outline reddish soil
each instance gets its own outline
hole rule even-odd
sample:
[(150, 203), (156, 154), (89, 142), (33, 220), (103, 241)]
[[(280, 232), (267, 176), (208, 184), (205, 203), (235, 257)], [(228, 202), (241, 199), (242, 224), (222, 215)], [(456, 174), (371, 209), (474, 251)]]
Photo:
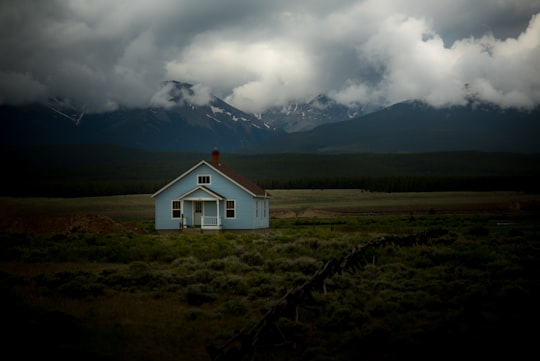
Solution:
[(145, 232), (134, 224), (122, 223), (116, 221), (109, 217), (95, 214), (74, 214), (70, 215), (42, 216), (30, 217), (20, 217), (4, 218), (0, 219), (0, 232), (15, 233), (57, 234), (61, 233), (65, 234), (81, 232), (82, 233), (123, 233), (128, 232), (141, 233)]

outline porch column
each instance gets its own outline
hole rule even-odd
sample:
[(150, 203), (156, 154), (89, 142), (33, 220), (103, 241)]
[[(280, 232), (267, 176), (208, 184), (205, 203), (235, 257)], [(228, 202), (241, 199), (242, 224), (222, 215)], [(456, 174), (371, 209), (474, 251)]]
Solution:
[(185, 222), (184, 211), (184, 201), (185, 200), (181, 199), (181, 205), (180, 209), (181, 211), (180, 218), (180, 222), (182, 222), (182, 229), (183, 227), (184, 229), (186, 225), (183, 222)]
[(217, 226), (220, 227), (221, 225), (220, 214), (219, 199), (216, 199), (217, 213)]

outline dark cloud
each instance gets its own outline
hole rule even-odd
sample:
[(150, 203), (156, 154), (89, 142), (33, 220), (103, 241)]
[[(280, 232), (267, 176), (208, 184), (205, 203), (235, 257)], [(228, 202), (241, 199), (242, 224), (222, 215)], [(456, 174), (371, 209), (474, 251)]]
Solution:
[(530, 107), (540, 104), (540, 17), (540, 0), (475, 0), (432, 1), (428, 0), (345, 0), (263, 1), (241, 0), (156, 0), (82, 1), (60, 0), (0, 0), (0, 45), (4, 54), (0, 59), (0, 104), (18, 104), (45, 99), (50, 96), (70, 97), (91, 111), (113, 110), (120, 105), (145, 106), (162, 102), (160, 82), (173, 79), (197, 84), (201, 97), (193, 100), (201, 102), (212, 92), (244, 110), (258, 112), (270, 106), (310, 97), (323, 91), (344, 103), (383, 105), (411, 98), (425, 99), (435, 105), (461, 103), (470, 92), (482, 99), (508, 106)]

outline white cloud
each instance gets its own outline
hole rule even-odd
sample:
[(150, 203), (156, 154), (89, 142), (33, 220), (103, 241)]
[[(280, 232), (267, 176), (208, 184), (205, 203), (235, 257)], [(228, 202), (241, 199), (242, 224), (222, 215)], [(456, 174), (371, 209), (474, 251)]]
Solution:
[(469, 83), (472, 91), (479, 99), (495, 103), (507, 107), (519, 107), (530, 108), (540, 104), (540, 47), (540, 15), (532, 18), (528, 27), (517, 39), (498, 40), (490, 36), (485, 36), (479, 39), (467, 39), (456, 42), (452, 48), (453, 51), (459, 54), (461, 60), (458, 69), (464, 82)]
[(218, 83), (225, 89), (231, 89), (230, 93), (225, 96), (225, 100), (237, 107), (246, 111), (256, 112), (264, 109), (269, 106), (282, 104), (289, 99), (304, 97), (307, 91), (314, 91), (313, 87), (317, 74), (308, 56), (299, 47), (280, 40), (272, 40), (246, 44), (220, 39), (218, 33), (204, 36), (204, 41), (200, 39), (182, 55), (182, 59), (169, 62), (167, 66), (169, 77), (184, 79), (191, 81), (201, 81), (206, 84)]
[(30, 73), (0, 72), (0, 105), (4, 104), (19, 105), (25, 104), (29, 102), (33, 102), (46, 100), (47, 91), (45, 86), (33, 78)]
[(260, 111), (267, 107), (310, 97), (319, 92), (329, 93), (340, 102), (384, 105), (409, 98), (421, 98), (435, 105), (458, 104), (464, 101), (467, 94), (473, 92), (481, 99), (507, 106), (531, 107), (540, 104), (539, 44), (540, 28), (538, 17), (540, 2), (536, 0), (451, 0), (444, 1), (418, 0), (301, 0), (297, 1), (207, 0), (158, 0), (80, 1), (0, 0), (0, 48), (7, 50), (0, 59), (0, 98), (2, 102), (19, 104), (52, 96), (69, 96), (96, 112), (121, 105), (145, 107), (151, 100), (168, 103), (157, 95), (161, 81), (174, 80), (204, 85), (196, 94), (201, 95), (193, 102), (204, 102), (211, 92), (246, 111)]
[(519, 107), (530, 108), (539, 104), (540, 80), (540, 16), (533, 17), (528, 28), (516, 39), (499, 40), (490, 35), (486, 35), (480, 38), (469, 38), (455, 42), (452, 47), (447, 48), (439, 35), (435, 33), (429, 21), (398, 15), (385, 19), (376, 31), (363, 43), (358, 44), (359, 60), (367, 61), (381, 69), (381, 77), (376, 84), (369, 86), (360, 79), (353, 81), (343, 88), (332, 93), (336, 100), (346, 103), (355, 102), (354, 96), (357, 92), (357, 101), (378, 102), (384, 101), (385, 105), (409, 99), (422, 99), (435, 106), (463, 104), (472, 91), (478, 99), (498, 104), (504, 107)]
[(166, 82), (152, 97), (150, 103), (152, 106), (161, 107), (168, 109), (178, 106), (189, 105), (201, 106), (209, 104), (212, 98), (212, 96), (209, 88), (201, 84), (195, 84), (188, 89), (185, 87), (178, 87), (176, 83), (172, 82)]

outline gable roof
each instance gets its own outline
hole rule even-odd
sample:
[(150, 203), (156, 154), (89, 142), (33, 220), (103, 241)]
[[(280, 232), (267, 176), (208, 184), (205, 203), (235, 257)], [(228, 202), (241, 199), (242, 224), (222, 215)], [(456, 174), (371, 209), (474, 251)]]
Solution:
[(209, 162), (202, 160), (194, 166), (170, 182), (152, 195), (152, 198), (156, 196), (174, 184), (185, 176), (204, 164), (215, 170), (217, 172), (255, 197), (268, 197), (269, 195), (266, 191), (250, 180), (241, 175), (232, 169), (219, 163)]
[(201, 190), (205, 192), (214, 198), (221, 200), (225, 199), (226, 198), (214, 191), (205, 186), (199, 186), (177, 197), (178, 200), (185, 198), (199, 190)]
[(232, 169), (219, 163), (206, 163), (211, 167), (218, 172), (222, 174), (227, 178), (240, 186), (245, 189), (250, 193), (255, 196), (268, 196), (267, 192), (252, 181), (238, 173)]

